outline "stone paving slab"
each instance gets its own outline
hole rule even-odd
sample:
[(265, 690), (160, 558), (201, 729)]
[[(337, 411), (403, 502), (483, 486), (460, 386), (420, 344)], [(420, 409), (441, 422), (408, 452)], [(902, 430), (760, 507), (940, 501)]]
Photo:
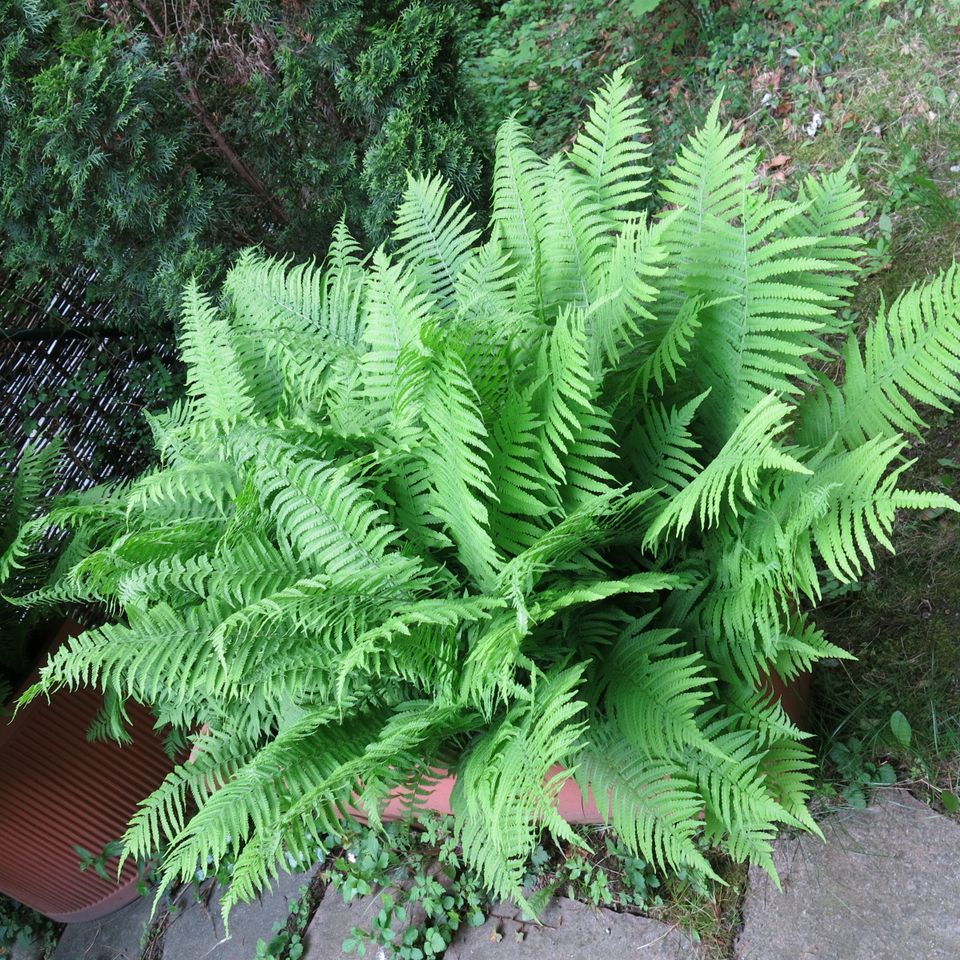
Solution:
[[(520, 909), (510, 904), (498, 905), (481, 927), (462, 927), (444, 955), (444, 960), (614, 960), (634, 956), (641, 960), (700, 960), (697, 946), (677, 929), (657, 921), (596, 908), (561, 897), (551, 902), (540, 917), (541, 924), (520, 920)], [(303, 960), (345, 960), (341, 944), (355, 926), (368, 927), (371, 911), (378, 909), (376, 898), (357, 899), (346, 905), (335, 891), (329, 888), (305, 936), (306, 951)], [(370, 944), (365, 955), (372, 960), (378, 959), (377, 949)]]
[(484, 924), (476, 928), (465, 927), (460, 930), (445, 954), (445, 960), (615, 960), (633, 956), (641, 960), (700, 960), (699, 948), (678, 929), (652, 919), (600, 909), (567, 898), (557, 898), (550, 903), (539, 918), (540, 924), (522, 921), (520, 909), (510, 904), (502, 904), (495, 908)]
[(219, 888), (214, 888), (208, 903), (188, 903), (167, 927), (164, 942), (163, 960), (254, 960), (259, 939), (270, 941), (275, 923), (285, 921), (289, 913), (289, 902), (299, 896), (300, 887), (309, 883), (312, 873), (281, 874), (278, 881), (274, 882), (271, 890), (265, 890), (257, 901), (247, 904), (239, 904), (233, 911), (230, 918), (230, 937), (225, 937), (221, 917)]
[(735, 946), (735, 960), (956, 960), (960, 957), (960, 824), (936, 813), (903, 790), (884, 790), (867, 810), (844, 810), (821, 824), (828, 844), (810, 836), (776, 841), (774, 859), (783, 884), (782, 895), (763, 871), (752, 869), (744, 910), (744, 926)]
[(141, 938), (149, 927), (152, 902), (149, 898), (140, 898), (131, 904), (101, 920), (67, 925), (54, 953), (53, 960), (139, 960), (141, 953)]
[[(380, 909), (377, 896), (357, 898), (347, 904), (332, 886), (328, 886), (311, 922), (304, 935), (305, 952), (302, 960), (339, 960), (353, 956), (342, 952), (343, 941), (350, 936), (354, 927), (369, 928), (372, 912)], [(369, 944), (365, 956), (371, 960), (377, 960), (377, 948)]]

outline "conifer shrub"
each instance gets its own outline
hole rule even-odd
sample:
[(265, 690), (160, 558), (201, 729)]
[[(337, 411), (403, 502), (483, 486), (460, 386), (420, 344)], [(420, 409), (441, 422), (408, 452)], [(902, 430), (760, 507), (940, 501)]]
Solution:
[[(795, 200), (772, 199), (756, 187), (752, 159), (714, 109), (655, 183), (647, 166), (642, 109), (621, 72), (602, 87), (573, 150), (541, 160), (512, 119), (498, 133), (491, 221), (478, 225), (440, 176), (411, 177), (392, 232), (396, 253), (363, 253), (341, 224), (322, 267), (247, 252), (231, 270), (216, 301), (192, 283), (184, 293), (182, 350), (189, 396), (150, 421), (161, 465), (135, 481), (62, 497), (46, 516), (26, 523), (0, 561), (0, 575), (14, 570), (49, 526), (73, 531), (72, 565), (51, 585), (19, 600), (28, 605), (75, 600), (101, 605), (112, 617), (54, 654), (28, 699), (82, 683), (107, 689), (118, 729), (127, 698), (152, 705), (160, 722), (192, 734), (197, 750), (136, 813), (124, 840), (132, 857), (163, 848), (166, 885), (239, 849), (226, 907), (254, 892), (358, 806), (375, 825), (387, 796), (403, 795), (412, 811), (442, 769), (456, 772), (456, 831), (464, 856), (496, 895), (521, 897), (525, 861), (544, 833), (575, 843), (553, 802), (568, 777), (592, 792), (627, 848), (650, 863), (709, 871), (700, 837), (773, 873), (771, 841), (781, 826), (817, 831), (806, 807), (813, 757), (766, 684), (772, 668), (788, 681), (824, 657), (845, 656), (809, 620), (826, 577), (849, 583), (864, 574), (902, 509), (960, 508), (949, 496), (904, 487), (907, 444), (924, 426), (919, 405), (943, 407), (958, 399), (960, 279), (956, 266), (884, 306), (859, 339), (853, 312), (860, 196), (846, 169), (803, 184)], [(657, 216), (637, 212), (655, 190)]]
[(316, 0), (300, 3), (240, 0), (226, 5), (194, 0), (106, 0), (101, 5), (71, 0), (0, 0), (0, 262), (20, 291), (42, 281), (53, 291), (59, 278), (82, 273), (88, 302), (113, 304), (109, 328), (149, 341), (173, 325), (184, 283), (194, 274), (215, 281), (240, 249), (255, 241), (272, 250), (312, 257), (326, 248), (336, 221), (346, 212), (351, 225), (375, 243), (383, 240), (405, 184), (405, 169), (423, 173), (441, 169), (465, 196), (477, 194), (484, 150), (471, 118), (476, 108), (459, 69), (473, 8), (445, 0)]

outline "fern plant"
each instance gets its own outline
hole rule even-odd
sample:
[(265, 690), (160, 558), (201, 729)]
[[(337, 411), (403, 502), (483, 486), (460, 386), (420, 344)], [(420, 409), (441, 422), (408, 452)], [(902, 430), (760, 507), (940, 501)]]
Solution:
[[(99, 683), (119, 712), (125, 698), (151, 704), (160, 722), (192, 733), (196, 750), (137, 811), (125, 839), (128, 856), (167, 846), (162, 875), (167, 885), (239, 848), (227, 909), (276, 875), (288, 854), (299, 859), (357, 807), (376, 824), (385, 798), (400, 793), (413, 811), (443, 769), (456, 771), (456, 831), (465, 856), (496, 895), (520, 896), (525, 860), (544, 832), (575, 842), (552, 802), (568, 777), (592, 793), (629, 850), (653, 863), (709, 870), (699, 835), (772, 872), (770, 843), (780, 825), (817, 830), (805, 806), (812, 761), (801, 734), (770, 695), (770, 670), (789, 680), (824, 656), (844, 656), (808, 620), (825, 575), (851, 581), (872, 563), (901, 509), (959, 506), (945, 495), (902, 488), (907, 438), (923, 426), (918, 405), (941, 406), (958, 399), (960, 280), (956, 267), (884, 308), (859, 343), (847, 307), (855, 286), (859, 192), (846, 169), (803, 185), (796, 200), (770, 199), (755, 188), (752, 161), (714, 109), (652, 193), (640, 106), (620, 72), (601, 89), (573, 150), (544, 161), (528, 148), (523, 128), (509, 119), (498, 134), (492, 221), (482, 234), (440, 177), (411, 178), (396, 220), (394, 253), (363, 255), (342, 225), (321, 268), (246, 253), (230, 272), (217, 303), (191, 284), (184, 295), (182, 349), (189, 395), (150, 422), (162, 466), (133, 482), (67, 496), (21, 530), (0, 563), (9, 574), (50, 526), (74, 531), (73, 566), (51, 585), (19, 599), (25, 605), (78, 600), (103, 605), (113, 618), (55, 653), (28, 699), (64, 686)], [(822, 374), (844, 335), (842, 384)]]
[[(0, 552), (5, 551), (14, 542), (20, 527), (43, 511), (45, 498), (56, 483), (55, 473), (61, 447), (58, 441), (43, 444), (32, 440), (19, 454), (17, 469), (0, 476)], [(0, 712), (4, 709), (13, 692), (21, 683), (39, 655), (35, 633), (38, 626), (39, 610), (10, 605), (0, 600)], [(56, 543), (47, 542), (11, 574), (7, 589), (19, 593), (33, 591), (44, 585), (49, 577), (55, 577), (69, 566), (58, 567)]]

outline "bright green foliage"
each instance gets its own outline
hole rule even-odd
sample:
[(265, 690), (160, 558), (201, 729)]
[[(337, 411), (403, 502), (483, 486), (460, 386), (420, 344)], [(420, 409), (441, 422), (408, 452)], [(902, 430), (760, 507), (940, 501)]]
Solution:
[(167, 843), (166, 883), (226, 854), (227, 837), (240, 848), (228, 907), (274, 875), (285, 851), (300, 857), (357, 806), (376, 824), (383, 801), (397, 790), (414, 808), (441, 768), (456, 770), (457, 835), (465, 857), (497, 894), (519, 896), (526, 861), (543, 831), (576, 842), (553, 803), (569, 776), (591, 791), (629, 849), (649, 863), (709, 871), (700, 836), (772, 871), (770, 843), (780, 825), (817, 829), (805, 807), (812, 763), (801, 733), (770, 698), (769, 670), (789, 680), (824, 656), (845, 656), (806, 621), (825, 574), (849, 581), (873, 562), (873, 542), (887, 546), (897, 510), (959, 506), (946, 496), (901, 489), (904, 441), (895, 431), (917, 425), (913, 403), (955, 398), (957, 268), (899, 300), (846, 349), (849, 383), (834, 389), (815, 376), (812, 363), (832, 353), (828, 335), (851, 332), (843, 311), (856, 273), (849, 230), (859, 190), (840, 176), (806, 186), (799, 201), (772, 200), (754, 189), (752, 163), (714, 109), (660, 183), (662, 214), (651, 222), (633, 206), (648, 191), (640, 109), (618, 72), (601, 92), (573, 153), (541, 161), (512, 120), (498, 140), (492, 223), (483, 243), (441, 179), (412, 179), (397, 218), (398, 254), (361, 257), (345, 229), (338, 230), (324, 267), (292, 266), (248, 252), (228, 276), (219, 305), (191, 285), (183, 299), (189, 397), (151, 422), (163, 464), (131, 485), (64, 498), (47, 518), (26, 525), (1, 563), (13, 567), (50, 524), (78, 530), (83, 556), (41, 598), (97, 599), (120, 616), (57, 652), (31, 695), (87, 682), (155, 706), (160, 721), (196, 730), (196, 759), (177, 769), (136, 815), (125, 840), (134, 857)]
[[(40, 513), (44, 505), (44, 499), (54, 484), (60, 444), (55, 442), (44, 445), (30, 442), (24, 449), (17, 471), (0, 477), (0, 551), (4, 554), (16, 542), (19, 529)], [(15, 687), (19, 685), (31, 664), (30, 635), (38, 620), (37, 611), (0, 604), (0, 708), (8, 701)], [(47, 543), (44, 550), (38, 551), (14, 571), (0, 570), (0, 576), (10, 581), (6, 589), (17, 594), (39, 589), (56, 562), (54, 543)]]

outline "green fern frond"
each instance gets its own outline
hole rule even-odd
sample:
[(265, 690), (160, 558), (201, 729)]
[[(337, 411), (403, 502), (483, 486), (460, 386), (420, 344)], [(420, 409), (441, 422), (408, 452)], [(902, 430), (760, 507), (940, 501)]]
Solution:
[(682, 535), (696, 515), (701, 529), (716, 526), (725, 507), (736, 516), (738, 498), (753, 505), (761, 471), (780, 470), (790, 473), (808, 474), (810, 470), (776, 445), (776, 438), (789, 427), (785, 419), (792, 409), (772, 394), (759, 401), (738, 426), (726, 444), (702, 472), (677, 494), (652, 522), (643, 543), (649, 548), (664, 534)]
[(703, 736), (695, 717), (709, 697), (708, 684), (714, 679), (706, 673), (704, 660), (698, 653), (679, 655), (683, 644), (668, 642), (676, 630), (649, 628), (653, 615), (646, 615), (625, 629), (609, 654), (604, 667), (606, 687), (605, 702), (606, 710), (613, 723), (631, 743), (639, 755), (649, 760), (672, 755), (691, 744), (709, 752), (710, 744)]
[(708, 556), (712, 573), (710, 589), (697, 609), (707, 638), (706, 646), (711, 658), (728, 681), (737, 682), (742, 678), (759, 685), (767, 663), (776, 658), (784, 619), (788, 617), (794, 596), (782, 572), (779, 558), (768, 558), (754, 554), (741, 539), (733, 544), (724, 543), (723, 548)]
[(837, 298), (819, 287), (816, 276), (846, 271), (846, 262), (815, 256), (818, 236), (796, 234), (796, 225), (804, 212), (803, 205), (764, 199), (750, 189), (754, 169), (747, 153), (738, 148), (739, 138), (718, 122), (719, 103), (713, 105), (704, 127), (681, 152), (662, 189), (663, 201), (680, 207), (664, 236), (675, 257), (664, 320), (673, 321), (688, 297), (697, 296), (715, 305), (703, 308), (697, 339), (698, 363), (690, 373), (702, 388), (712, 388), (705, 412), (713, 432), (724, 439), (766, 392), (799, 395), (798, 383), (812, 378), (806, 358), (823, 350), (822, 338)]
[(531, 265), (518, 275), (517, 263), (500, 236), (499, 230), (495, 227), (493, 238), (473, 250), (474, 255), (464, 260), (463, 267), (456, 280), (456, 308), (459, 319), (472, 319), (471, 327), (484, 326), (490, 336), (496, 331), (495, 341), (521, 336), (525, 324), (530, 321), (535, 299), (533, 288), (534, 271)]
[(131, 485), (129, 493), (128, 512), (154, 510), (159, 516), (162, 511), (181, 518), (192, 512), (191, 502), (214, 505), (221, 514), (225, 514), (239, 493), (240, 479), (234, 466), (225, 462), (203, 462), (199, 463), (186, 463), (145, 474)]
[(297, 457), (297, 450), (284, 443), (264, 435), (254, 442), (261, 454), (254, 475), (263, 507), (275, 518), (278, 534), (297, 551), (299, 558), (317, 572), (331, 573), (376, 568), (399, 533), (381, 521), (386, 512), (371, 501), (367, 492), (345, 465)]
[(757, 732), (760, 744), (765, 747), (786, 743), (794, 744), (811, 736), (799, 728), (787, 715), (782, 705), (768, 684), (759, 689), (753, 684), (731, 684), (729, 690), (730, 716), (738, 729), (750, 729)]
[(639, 392), (645, 400), (649, 397), (651, 380), (655, 383), (660, 394), (664, 394), (667, 384), (676, 382), (685, 364), (685, 358), (701, 325), (700, 316), (702, 305), (698, 297), (694, 297), (685, 301), (658, 341), (653, 351), (642, 363), (634, 376), (628, 395), (634, 398)]
[[(570, 763), (576, 753), (584, 727), (582, 718), (584, 704), (574, 698), (582, 676), (582, 667), (573, 667), (539, 679), (530, 692), (530, 703), (516, 706), (503, 719), (474, 741), (461, 764), (452, 799), (458, 837), (467, 859), (478, 869), (487, 887), (501, 896), (510, 896), (524, 903), (522, 886), (528, 859), (544, 830), (570, 843), (577, 844), (577, 837), (559, 815), (553, 802), (566, 779), (571, 776)], [(562, 763), (568, 767), (563, 773), (557, 769)]]
[(413, 274), (400, 263), (393, 264), (383, 253), (379, 252), (374, 257), (367, 292), (367, 316), (363, 331), (363, 342), (368, 348), (361, 358), (361, 367), (365, 405), (371, 408), (385, 420), (395, 438), (402, 441), (408, 428), (419, 414), (424, 376), (424, 359), (427, 352), (420, 337), (427, 328), (430, 302), (426, 296), (418, 292)]
[(220, 733), (209, 731), (198, 736), (194, 744), (193, 758), (177, 766), (166, 776), (163, 782), (138, 808), (131, 819), (124, 837), (124, 861), (128, 858), (138, 861), (146, 860), (164, 847), (168, 841), (182, 832), (186, 824), (190, 805), (201, 806), (210, 794), (234, 777), (239, 766), (250, 759), (252, 750), (244, 748), (232, 738)]
[(854, 450), (829, 458), (815, 471), (814, 480), (827, 493), (826, 509), (810, 524), (810, 534), (830, 572), (841, 582), (850, 582), (862, 574), (864, 560), (871, 568), (874, 564), (870, 535), (891, 552), (895, 550), (889, 538), (897, 509), (921, 509), (938, 507), (960, 509), (955, 500), (942, 494), (919, 493), (897, 490), (897, 484), (907, 464), (891, 469), (906, 445), (900, 438), (878, 437)]
[(183, 359), (187, 367), (187, 393), (201, 405), (206, 416), (214, 420), (230, 421), (252, 414), (254, 407), (236, 350), (236, 338), (226, 319), (200, 290), (195, 279), (187, 285), (183, 300), (181, 347)]
[(501, 415), (494, 424), (490, 442), (490, 473), (493, 487), (499, 494), (497, 502), (491, 506), (490, 525), (495, 542), (506, 553), (516, 555), (532, 545), (543, 531), (542, 518), (548, 513), (547, 488), (540, 476), (538, 430), (541, 425), (532, 408), (532, 388), (522, 392), (514, 391), (504, 401)]
[(539, 372), (542, 385), (537, 392), (541, 402), (538, 411), (542, 422), (540, 452), (548, 474), (552, 479), (550, 493), (573, 508), (586, 497), (602, 495), (615, 487), (612, 477), (600, 464), (612, 457), (612, 432), (601, 411), (593, 402), (595, 384), (589, 368), (585, 319), (582, 311), (567, 310), (557, 318), (548, 340), (544, 340), (539, 359)]
[(586, 797), (590, 791), (600, 811), (631, 851), (663, 869), (689, 867), (711, 877), (714, 872), (694, 841), (701, 828), (702, 798), (685, 770), (661, 760), (649, 760), (638, 754), (634, 746), (608, 724), (597, 722), (591, 726), (589, 742), (580, 756), (576, 777)]
[[(805, 272), (784, 278), (784, 282), (800, 285), (828, 294), (833, 298), (831, 307), (835, 312), (853, 293), (859, 268), (856, 261), (865, 239), (852, 232), (864, 223), (865, 217), (862, 210), (864, 198), (863, 191), (851, 176), (853, 156), (839, 170), (828, 173), (821, 178), (807, 177), (801, 186), (798, 196), (799, 213), (786, 225), (785, 232), (791, 235), (817, 237), (817, 243), (807, 249), (808, 254), (835, 263), (835, 270), (830, 272)], [(840, 333), (846, 325), (836, 312), (827, 322), (825, 333)]]
[(452, 305), (458, 278), (478, 236), (478, 231), (468, 229), (471, 217), (463, 199), (448, 205), (449, 185), (440, 176), (416, 178), (408, 174), (407, 188), (397, 212), (393, 239), (398, 245), (398, 255), (411, 265), (423, 292), (434, 300), (441, 309), (447, 309)]
[(598, 275), (602, 275), (601, 263), (608, 258), (611, 247), (608, 226), (601, 205), (595, 200), (588, 184), (571, 170), (563, 156), (557, 156), (544, 169), (545, 184), (544, 203), (545, 212), (540, 229), (540, 273), (542, 308), (546, 316), (553, 316), (558, 309), (569, 309), (571, 304), (585, 308), (599, 296)]
[(8, 489), (0, 489), (8, 497), (6, 511), (3, 515), (3, 525), (0, 529), (0, 554), (6, 551), (16, 537), (18, 529), (36, 515), (47, 496), (51, 493), (59, 463), (62, 444), (58, 438), (46, 443), (28, 442), (21, 452), (16, 472), (13, 476)]
[(661, 242), (662, 224), (649, 229), (644, 221), (625, 223), (609, 251), (605, 253), (603, 267), (595, 279), (596, 292), (585, 318), (589, 341), (590, 369), (599, 380), (608, 370), (619, 368), (622, 357), (631, 355), (642, 341), (648, 322), (653, 320), (652, 305), (657, 300), (659, 279), (665, 272), (660, 264), (666, 259), (666, 251)]
[(722, 842), (732, 857), (762, 867), (775, 881), (779, 882), (772, 860), (771, 843), (778, 831), (778, 823), (800, 826), (790, 812), (770, 794), (761, 765), (762, 754), (755, 732), (725, 730), (726, 721), (715, 721), (704, 729), (704, 733), (712, 742), (715, 752), (700, 752), (687, 758), (705, 802), (705, 834), (709, 839)]
[(639, 98), (631, 93), (631, 84), (626, 75), (626, 67), (621, 67), (608, 78), (594, 96), (588, 117), (569, 152), (570, 159), (588, 180), (606, 216), (615, 221), (624, 221), (635, 215), (638, 204), (649, 195), (645, 190), (651, 170), (646, 164), (651, 148), (642, 140), (647, 131)]
[(168, 599), (184, 594), (195, 596), (198, 600), (214, 594), (231, 606), (238, 608), (254, 603), (291, 585), (299, 579), (301, 568), (293, 557), (276, 548), (263, 536), (248, 535), (233, 543), (221, 543), (213, 550), (184, 558), (184, 548), (168, 557), (136, 566), (120, 575), (117, 585), (117, 597), (125, 605), (144, 603), (150, 598), (164, 597)]
[(823, 834), (807, 807), (807, 800), (812, 789), (814, 778), (812, 772), (817, 765), (808, 747), (791, 739), (784, 739), (770, 745), (761, 763), (761, 770), (771, 793), (778, 805), (789, 813), (792, 823), (822, 838)]
[(458, 546), (463, 564), (478, 587), (489, 587), (500, 564), (490, 532), (488, 503), (497, 497), (491, 482), (486, 430), (477, 407), (477, 398), (461, 358), (453, 349), (440, 347), (434, 354), (423, 413), (428, 439), (421, 453), (432, 475), (434, 510)]
[[(257, 832), (271, 832), (278, 820), (316, 783), (336, 778), (339, 771), (367, 743), (376, 739), (381, 725), (370, 718), (355, 720), (348, 726), (331, 724), (329, 715), (323, 710), (310, 714), (280, 734), (235, 772), (231, 779), (206, 797), (200, 809), (171, 840), (164, 862), (157, 897), (176, 880), (189, 881), (200, 865), (210, 863), (217, 869), (230, 844), (242, 848), (247, 839)], [(325, 799), (314, 803), (314, 826), (300, 825), (298, 840), (303, 840), (321, 830), (335, 832), (339, 815), (347, 808), (354, 783), (348, 776), (330, 789)], [(270, 865), (275, 877), (277, 868), (272, 861)], [(242, 891), (234, 890), (233, 898)]]
[(778, 655), (773, 665), (776, 672), (785, 683), (790, 683), (800, 674), (811, 670), (815, 663), (826, 658), (853, 660), (854, 656), (840, 647), (827, 641), (823, 632), (810, 623), (801, 622), (792, 631), (781, 636), (778, 642)]
[(631, 425), (622, 442), (623, 456), (640, 488), (660, 488), (669, 496), (674, 496), (691, 483), (700, 473), (703, 468), (693, 453), (700, 448), (689, 429), (698, 408), (705, 398), (705, 392), (679, 409), (673, 409), (668, 413), (660, 404), (650, 403), (642, 413), (642, 420), (638, 419)]
[(820, 389), (810, 394), (800, 407), (798, 442), (816, 448), (826, 443), (837, 433), (850, 450), (875, 437), (890, 437), (900, 433), (916, 434), (926, 425), (914, 405), (923, 404), (941, 410), (958, 401), (957, 377), (960, 370), (960, 270), (954, 265), (928, 283), (901, 294), (888, 310), (882, 311), (866, 331), (862, 355), (856, 339), (850, 336), (844, 351), (845, 382), (838, 388), (828, 381), (821, 381)]
[(492, 222), (504, 246), (521, 269), (530, 266), (540, 270), (541, 258), (540, 242), (541, 222), (545, 213), (545, 185), (544, 164), (528, 147), (529, 138), (517, 121), (511, 118), (504, 122), (498, 130), (493, 179)]

